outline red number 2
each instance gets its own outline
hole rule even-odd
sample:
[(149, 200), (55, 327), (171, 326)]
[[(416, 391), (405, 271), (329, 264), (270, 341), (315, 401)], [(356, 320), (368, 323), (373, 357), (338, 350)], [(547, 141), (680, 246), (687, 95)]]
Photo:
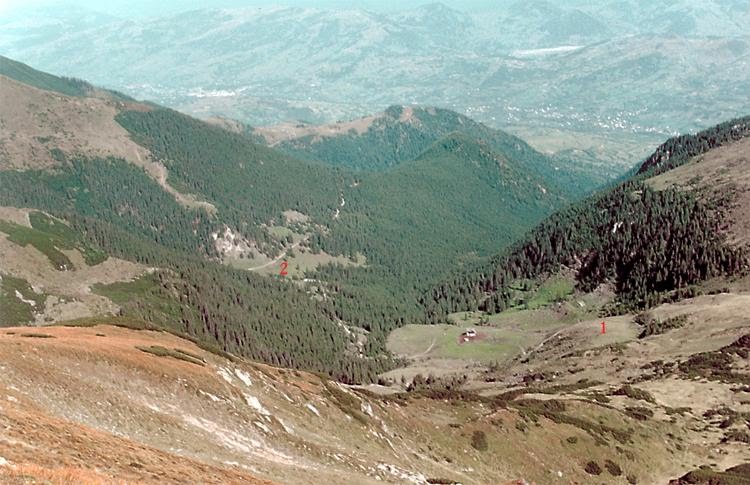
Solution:
[(288, 262), (287, 261), (283, 261), (281, 264), (281, 270), (280, 274), (281, 276), (285, 276), (288, 274), (287, 270), (286, 270), (288, 266)]

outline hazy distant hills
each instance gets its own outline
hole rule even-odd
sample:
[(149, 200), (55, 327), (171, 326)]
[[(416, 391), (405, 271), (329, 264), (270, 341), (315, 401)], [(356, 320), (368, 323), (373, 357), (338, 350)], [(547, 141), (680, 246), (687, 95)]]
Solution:
[(556, 2), (542, 0), (509, 2), (509, 7), (498, 9), (494, 14), (490, 11), (477, 16), (478, 23), (492, 26), (497, 29), (504, 45), (519, 49), (542, 48), (565, 44), (589, 44), (617, 37), (642, 34), (673, 35), (688, 37), (733, 36), (747, 35), (747, 21), (750, 14), (747, 3), (740, 0), (718, 0), (703, 2), (692, 0), (680, 0), (669, 2), (650, 2), (634, 0), (622, 0), (587, 2), (579, 0)]
[[(296, 120), (319, 124), (368, 115), (393, 104), (443, 106), (498, 127), (507, 127), (539, 147), (552, 151), (574, 147), (596, 150), (593, 155), (610, 163), (630, 166), (666, 136), (704, 127), (749, 110), (747, 97), (738, 95), (750, 79), (750, 12), (747, 2), (680, 0), (667, 7), (639, 1), (585, 2), (514, 2), (468, 14), (437, 3), (402, 12), (376, 13), (360, 10), (327, 10), (307, 8), (257, 8), (193, 11), (174, 16), (133, 21), (75, 11), (30, 13), (0, 20), (0, 52), (54, 72), (79, 76), (143, 99), (150, 99), (198, 116), (222, 115), (258, 126)], [(584, 135), (578, 138), (553, 134), (557, 131)]]

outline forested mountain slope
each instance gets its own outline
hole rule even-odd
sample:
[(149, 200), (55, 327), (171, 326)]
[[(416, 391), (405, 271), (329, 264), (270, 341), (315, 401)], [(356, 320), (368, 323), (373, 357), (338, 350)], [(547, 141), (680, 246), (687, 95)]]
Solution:
[(446, 109), (403, 106), (391, 106), (382, 113), (361, 119), (329, 125), (304, 125), (300, 127), (285, 125), (257, 128), (255, 132), (265, 137), (274, 146), (297, 155), (302, 158), (321, 160), (331, 164), (347, 166), (361, 170), (381, 170), (415, 158), (438, 139), (453, 132), (460, 132), (489, 143), (496, 149), (516, 158), (530, 160), (532, 165), (546, 162), (545, 158), (518, 138), (474, 121), (467, 117)]
[[(364, 248), (369, 262), (366, 268), (323, 267), (314, 276), (342, 288), (341, 296), (333, 302), (341, 309), (344, 320), (358, 322), (369, 330), (374, 324), (382, 328), (377, 334), (385, 335), (402, 323), (415, 323), (424, 320), (416, 301), (420, 294), (441, 278), (492, 253), (495, 247), (509, 244), (523, 233), (530, 221), (539, 220), (553, 207), (565, 204), (566, 199), (547, 187), (548, 180), (530, 175), (523, 164), (504, 157), (487, 146), (463, 135), (451, 134), (437, 141), (416, 160), (405, 162), (390, 171), (361, 175), (356, 186), (345, 192), (346, 203), (330, 234), (313, 238), (313, 246), (334, 254), (350, 254), (358, 248)], [(372, 307), (364, 312), (360, 307)]]
[[(484, 256), (521, 235), (528, 227), (570, 199), (550, 174), (536, 170), (537, 154), (517, 140), (504, 147), (460, 134), (450, 134), (427, 146), (415, 159), (376, 173), (359, 173), (313, 161), (303, 161), (258, 143), (241, 133), (234, 133), (158, 106), (107, 96), (93, 98), (81, 92), (72, 97), (62, 93), (69, 81), (12, 63), (15, 74), (39, 86), (64, 86), (51, 92), (4, 77), (0, 89), (3, 96), (0, 171), (0, 206), (22, 208), (53, 216), (98, 252), (156, 269), (153, 273), (132, 282), (97, 289), (123, 312), (174, 329), (236, 353), (275, 364), (319, 370), (346, 381), (369, 379), (390, 364), (383, 351), (386, 332), (405, 323), (425, 320), (416, 298), (444, 275)], [(306, 269), (296, 270), (294, 279), (263, 276), (248, 271), (288, 258), (294, 270), (298, 256), (309, 263)], [(58, 242), (53, 233), (34, 233), (40, 245), (55, 248)], [(21, 229), (10, 226), (1, 232), (10, 237)], [(269, 266), (271, 276), (279, 274), (276, 266)]]
[[(740, 118), (693, 135), (683, 136), (668, 141), (643, 163), (638, 175), (614, 188), (606, 190), (549, 217), (523, 239), (485, 264), (467, 271), (434, 289), (424, 300), (430, 317), (438, 319), (450, 312), (478, 308), (494, 313), (515, 305), (514, 287), (524, 280), (541, 280), (565, 267), (575, 269), (578, 288), (588, 292), (603, 284), (612, 285), (617, 297), (613, 312), (651, 307), (659, 302), (695, 293), (692, 286), (715, 276), (735, 274), (749, 269), (748, 253), (742, 237), (731, 234), (740, 214), (748, 208), (737, 210), (735, 205), (748, 203), (744, 194), (750, 187), (744, 174), (747, 170), (747, 137), (750, 133), (750, 118)], [(669, 170), (692, 163), (692, 177), (682, 177), (682, 183), (654, 182), (649, 178), (660, 173), (669, 178)], [(710, 158), (722, 144), (734, 148), (733, 155)], [(708, 170), (712, 163), (719, 166), (712, 172)], [(692, 158), (705, 154), (706, 160)]]
[(540, 153), (519, 138), (476, 121), (450, 110), (432, 107), (391, 106), (382, 113), (350, 121), (318, 126), (299, 124), (288, 124), (254, 129), (254, 134), (264, 137), (269, 144), (302, 159), (318, 160), (334, 166), (342, 166), (361, 171), (382, 171), (406, 161), (415, 159), (439, 139), (454, 133), (462, 134), (484, 144), (506, 158), (522, 163), (528, 172), (554, 181), (559, 190), (572, 196), (580, 195), (607, 179), (584, 164), (551, 158)]

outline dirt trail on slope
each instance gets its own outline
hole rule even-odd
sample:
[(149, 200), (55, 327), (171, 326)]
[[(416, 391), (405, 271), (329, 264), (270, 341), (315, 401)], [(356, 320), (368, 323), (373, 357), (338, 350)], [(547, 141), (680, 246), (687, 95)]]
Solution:
[(146, 171), (163, 189), (174, 197), (181, 204), (187, 207), (196, 208), (201, 208), (214, 215), (217, 211), (215, 206), (208, 202), (199, 200), (191, 194), (183, 194), (172, 187), (167, 180), (168, 176), (168, 172), (165, 166), (161, 163), (148, 160), (144, 162), (142, 158), (139, 150), (134, 150), (139, 166), (143, 167)]
[(246, 270), (251, 271), (262, 269), (277, 263), (287, 256), (288, 252), (292, 251), (292, 250), (297, 248), (301, 244), (308, 241), (311, 235), (308, 235), (299, 241), (293, 244), (288, 248), (284, 250), (281, 254), (274, 259), (268, 262), (258, 266), (249, 268), (246, 268)]
[(436, 338), (433, 338), (430, 344), (426, 350), (420, 353), (410, 356), (409, 359), (418, 359), (427, 356), (429, 353), (434, 347), (436, 342)]

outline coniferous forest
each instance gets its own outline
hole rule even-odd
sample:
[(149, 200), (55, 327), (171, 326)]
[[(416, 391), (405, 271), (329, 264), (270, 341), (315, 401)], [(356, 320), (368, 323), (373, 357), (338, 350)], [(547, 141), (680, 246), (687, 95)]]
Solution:
[[(417, 298), (443, 275), (468, 262), (492, 253), (498, 245), (504, 246), (566, 199), (558, 195), (545, 196), (538, 188), (539, 180), (525, 176), (522, 165), (498, 157), (492, 150), (464, 137), (452, 137), (438, 143), (421, 158), (391, 172), (359, 176), (313, 163), (301, 162), (233, 134), (169, 110), (156, 109), (148, 112), (124, 112), (117, 118), (136, 140), (150, 149), (169, 170), (168, 182), (179, 190), (216, 205), (216, 212), (182, 206), (140, 168), (119, 159), (61, 158), (61, 165), (54, 171), (0, 172), (0, 205), (35, 208), (65, 220), (90, 243), (111, 255), (161, 269), (143, 293), (121, 303), (123, 312), (212, 342), (229, 351), (271, 363), (322, 371), (346, 382), (369, 380), (393, 363), (384, 354), (387, 333), (404, 324), (426, 321)], [(274, 255), (283, 243), (261, 227), (279, 220), (283, 211), (292, 209), (306, 214), (323, 227), (310, 239), (310, 250), (351, 256), (361, 253), (368, 259), (365, 268), (326, 265), (308, 276), (325, 281), (333, 297), (322, 301), (312, 298), (299, 286), (222, 266), (211, 236), (226, 226)], [(369, 333), (365, 346), (355, 351), (340, 324), (363, 328)], [(332, 217), (344, 197), (348, 205), (338, 220)], [(470, 225), (461, 219), (468, 210), (476, 215)], [(449, 186), (453, 190), (436, 200), (435, 194)]]
[(439, 321), (450, 312), (481, 309), (493, 314), (502, 311), (510, 305), (512, 284), (519, 280), (545, 278), (565, 266), (577, 270), (577, 285), (581, 291), (590, 291), (604, 283), (613, 283), (618, 302), (610, 311), (619, 312), (648, 308), (667, 299), (690, 295), (689, 286), (715, 276), (748, 271), (748, 255), (745, 249), (725, 245), (723, 231), (732, 194), (689, 191), (674, 188), (658, 191), (646, 184), (647, 178), (684, 164), (710, 149), (750, 135), (750, 117), (727, 122), (694, 135), (681, 136), (668, 141), (643, 163), (635, 177), (615, 187), (600, 192), (549, 217), (525, 237), (497, 256), (438, 285), (422, 299), (431, 322)]
[[(552, 202), (540, 196), (532, 205), (520, 195), (534, 192), (536, 182), (523, 177), (522, 168), (506, 160), (498, 165), (495, 151), (462, 135), (453, 135), (432, 146), (421, 158), (388, 172), (355, 176), (342, 170), (332, 174), (327, 167), (298, 162), (234, 135), (164, 109), (148, 113), (126, 113), (119, 118), (135, 137), (158, 154), (170, 171), (171, 184), (215, 203), (221, 216), (180, 205), (141, 169), (118, 159), (69, 159), (56, 171), (0, 172), (0, 204), (41, 209), (64, 219), (88, 241), (108, 254), (160, 268), (138, 298), (122, 303), (123, 312), (211, 342), (228, 351), (270, 363), (325, 372), (345, 382), (370, 381), (394, 363), (384, 353), (387, 333), (407, 323), (439, 322), (450, 312), (480, 309), (494, 314), (510, 305), (510, 287), (516, 280), (544, 278), (564, 265), (576, 269), (578, 288), (588, 292), (603, 283), (613, 283), (618, 297), (614, 311), (648, 308), (709, 277), (746, 270), (748, 257), (739, 249), (724, 246), (721, 229), (731, 194), (721, 196), (671, 189), (656, 191), (644, 181), (650, 176), (681, 164), (709, 148), (747, 135), (747, 120), (736, 120), (699, 134), (670, 140), (648, 159), (636, 177), (555, 213), (520, 240), (525, 220), (542, 219)], [(226, 224), (243, 235), (278, 246), (258, 225), (290, 208), (311, 214), (316, 220), (326, 220), (337, 205), (342, 191), (350, 209), (311, 239), (309, 249), (352, 256), (362, 251), (370, 263), (364, 268), (327, 265), (308, 276), (328, 282), (334, 298), (316, 301), (300, 287), (220, 265), (210, 235)], [(267, 194), (260, 181), (275, 187), (274, 171), (264, 172), (269, 165), (283, 165), (304, 190)], [(357, 353), (339, 326), (341, 322), (367, 330), (367, 344)], [(430, 191), (453, 184), (456, 196), (444, 206), (432, 204)], [(455, 214), (473, 211), (478, 219), (474, 232), (464, 232)], [(482, 256), (509, 244), (510, 248), (489, 259)], [(478, 208), (476, 200), (498, 200)], [(407, 218), (406, 224), (392, 224), (400, 218)], [(458, 166), (465, 175), (454, 177)]]
[(145, 292), (123, 303), (123, 312), (216, 344), (225, 350), (270, 363), (325, 372), (343, 381), (358, 381), (371, 379), (388, 364), (387, 360), (347, 356), (344, 335), (335, 322), (334, 309), (327, 303), (310, 299), (308, 295), (294, 286), (244, 271), (235, 270), (211, 260), (212, 248), (205, 243), (214, 224), (205, 212), (186, 210), (141, 170), (120, 160), (73, 160), (62, 173), (30, 172), (0, 172), (0, 204), (37, 208), (64, 219), (89, 241), (110, 255), (160, 268)]
[[(517, 139), (443, 110), (415, 110), (431, 128), (424, 132), (391, 123), (403, 115), (402, 107), (389, 108), (381, 131), (320, 143), (305, 161), (257, 143), (257, 137), (226, 131), (168, 109), (146, 106), (136, 111), (121, 111), (115, 119), (168, 170), (168, 183), (178, 191), (211, 204), (216, 210), (182, 205), (141, 168), (118, 158), (96, 158), (55, 152), (59, 165), (52, 170), (0, 171), (0, 205), (41, 210), (66, 221), (75, 234), (65, 236), (99, 260), (104, 253), (157, 269), (138, 281), (98, 289), (118, 303), (123, 312), (238, 354), (273, 364), (324, 372), (344, 382), (368, 382), (395, 363), (385, 350), (387, 334), (404, 324), (441, 322), (451, 312), (477, 309), (496, 314), (512, 304), (511, 286), (519, 280), (541, 280), (565, 266), (576, 270), (578, 288), (587, 292), (604, 283), (612, 285), (618, 297), (610, 311), (637, 310), (689, 294), (692, 285), (717, 275), (746, 271), (748, 255), (741, 249), (725, 245), (722, 231), (733, 194), (651, 188), (646, 179), (685, 163), (692, 157), (750, 134), (750, 119), (733, 120), (700, 133), (674, 138), (659, 147), (632, 178), (575, 203), (591, 187), (589, 182), (568, 184), (571, 173), (558, 173), (552, 161)], [(309, 217), (307, 251), (364, 260), (363, 266), (327, 264), (304, 275), (325, 285), (326, 297), (315, 297), (299, 282), (263, 276), (224, 265), (213, 236), (227, 228), (272, 257), (290, 241), (268, 229), (284, 222), (284, 212), (292, 210)], [(42, 88), (83, 97), (92, 87), (82, 82), (45, 75), (20, 64), (2, 64), (8, 74)], [(366, 147), (372, 170), (351, 164), (355, 145)], [(400, 152), (381, 152), (392, 136), (405, 140)], [(362, 329), (368, 338), (362, 343), (346, 327)]]

